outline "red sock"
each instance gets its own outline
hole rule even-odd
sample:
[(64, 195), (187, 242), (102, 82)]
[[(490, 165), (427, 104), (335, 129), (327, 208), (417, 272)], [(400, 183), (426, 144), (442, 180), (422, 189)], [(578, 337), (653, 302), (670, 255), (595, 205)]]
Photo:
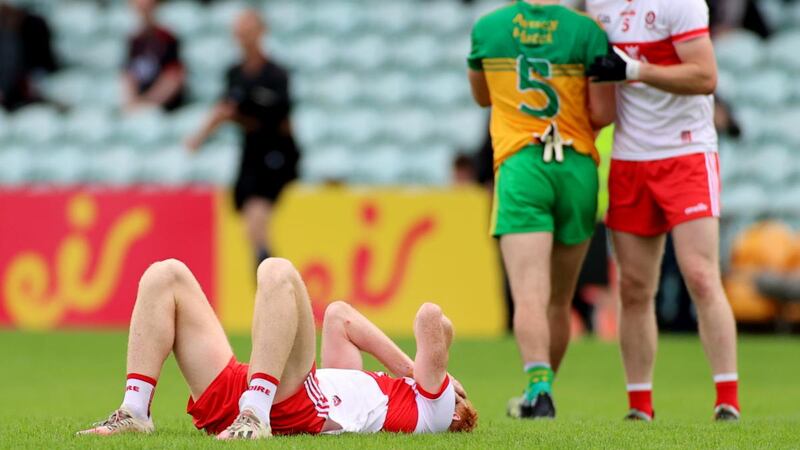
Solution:
[(648, 415), (652, 418), (654, 416), (654, 412), (652, 404), (652, 387), (640, 389), (638, 386), (632, 390), (630, 386), (628, 392), (629, 404), (629, 408), (638, 410)]
[(724, 404), (732, 406), (738, 411), (740, 410), (738, 399), (738, 380), (733, 380), (731, 381), (719, 381), (715, 383), (716, 387), (716, 392), (717, 394), (715, 407)]

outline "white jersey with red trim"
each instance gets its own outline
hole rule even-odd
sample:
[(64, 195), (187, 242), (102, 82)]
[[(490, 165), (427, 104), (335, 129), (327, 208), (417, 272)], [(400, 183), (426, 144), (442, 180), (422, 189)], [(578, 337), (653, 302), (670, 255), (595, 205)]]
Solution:
[(309, 396), (317, 395), (327, 399), (327, 417), (342, 428), (329, 433), (373, 433), (383, 430), (397, 432), (422, 433), (433, 433), (446, 431), (451, 424), (455, 408), (455, 396), (454, 389), (448, 378), (442, 386), (441, 392), (434, 395), (426, 393), (417, 387), (415, 380), (411, 378), (393, 378), (381, 372), (367, 372), (359, 370), (337, 369), (317, 369), (316, 376), (320, 393), (309, 392)]
[[(617, 116), (613, 158), (624, 160), (656, 160), (696, 153), (717, 151), (717, 136), (713, 121), (714, 100), (712, 95), (675, 95), (639, 82), (630, 82), (622, 84), (617, 92)], [(635, 59), (658, 65), (673, 65), (681, 63), (673, 44), (709, 35), (709, 10), (704, 0), (587, 0), (588, 13), (604, 26), (611, 43)]]

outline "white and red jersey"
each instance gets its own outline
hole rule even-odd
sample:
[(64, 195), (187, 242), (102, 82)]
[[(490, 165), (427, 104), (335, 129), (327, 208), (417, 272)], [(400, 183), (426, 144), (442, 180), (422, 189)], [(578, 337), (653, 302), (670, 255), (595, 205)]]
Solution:
[(439, 392), (434, 394), (427, 393), (411, 378), (394, 378), (380, 372), (340, 369), (317, 369), (316, 376), (320, 393), (309, 393), (326, 399), (326, 416), (342, 428), (333, 432), (370, 433), (381, 431), (416, 433), (435, 433), (447, 431), (452, 421), (455, 408), (455, 393), (451, 382), (446, 378)]
[[(629, 82), (620, 86), (617, 95), (617, 116), (613, 159), (640, 161), (658, 160), (695, 153), (717, 152), (717, 136), (713, 121), (714, 101), (712, 95), (675, 95), (639, 82)], [(657, 65), (675, 65), (681, 62), (676, 52), (674, 44), (709, 35), (709, 10), (704, 0), (587, 0), (587, 12), (605, 27), (611, 43), (635, 59)]]

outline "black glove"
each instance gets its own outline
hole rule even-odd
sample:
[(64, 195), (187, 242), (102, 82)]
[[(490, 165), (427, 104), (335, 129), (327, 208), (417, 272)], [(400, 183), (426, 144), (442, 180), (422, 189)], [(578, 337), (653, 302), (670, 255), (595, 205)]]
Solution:
[(634, 80), (638, 79), (641, 63), (631, 58), (624, 52), (615, 47), (610, 47), (609, 52), (606, 56), (597, 57), (587, 71), (587, 75), (593, 82), (618, 82), (628, 80)]

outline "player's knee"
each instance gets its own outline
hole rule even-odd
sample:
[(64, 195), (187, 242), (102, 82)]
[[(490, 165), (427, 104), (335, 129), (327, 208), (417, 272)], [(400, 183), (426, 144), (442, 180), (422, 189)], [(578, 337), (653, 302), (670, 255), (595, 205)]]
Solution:
[(335, 301), (327, 305), (324, 316), (324, 323), (328, 325), (345, 325), (349, 318), (352, 308), (350, 305), (343, 301)]
[(702, 263), (697, 263), (693, 264), (688, 264), (684, 269), (682, 274), (686, 284), (697, 306), (701, 307), (713, 301), (720, 296), (716, 294), (722, 290), (719, 272), (708, 264)]
[(656, 287), (642, 277), (631, 274), (627, 275), (623, 274), (620, 279), (620, 295), (623, 308), (637, 308), (648, 307), (654, 300)]
[(181, 281), (185, 276), (188, 269), (184, 263), (177, 259), (167, 259), (162, 261), (158, 261), (150, 265), (141, 278), (141, 284), (148, 283), (170, 286)]
[(257, 272), (257, 282), (259, 287), (275, 286), (280, 284), (291, 283), (298, 275), (293, 265), (289, 260), (281, 258), (268, 258), (260, 263)]

